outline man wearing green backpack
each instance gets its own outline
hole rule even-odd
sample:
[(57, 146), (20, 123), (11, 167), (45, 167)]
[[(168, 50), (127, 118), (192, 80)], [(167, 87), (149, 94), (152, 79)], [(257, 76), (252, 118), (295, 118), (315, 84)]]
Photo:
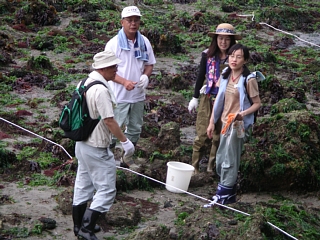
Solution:
[[(93, 58), (94, 62), (92, 66), (94, 70), (89, 75), (85, 83), (87, 85), (94, 81), (99, 81), (104, 84), (96, 84), (90, 87), (86, 92), (86, 99), (91, 119), (101, 119), (94, 129), (87, 140), (76, 142), (75, 151), (76, 158), (78, 159), (78, 167), (74, 189), (73, 204), (73, 211), (72, 213), (74, 225), (74, 234), (80, 239), (97, 239), (94, 233), (98, 230), (96, 222), (101, 214), (107, 212), (113, 204), (116, 193), (116, 163), (113, 154), (109, 148), (113, 135), (119, 139), (125, 152), (125, 156), (129, 157), (133, 155), (135, 149), (133, 144), (124, 134), (117, 123), (114, 118), (113, 108), (116, 104), (115, 97), (107, 81), (114, 80), (117, 70), (117, 65), (121, 62), (112, 51), (105, 51), (96, 54)], [(93, 200), (88, 209), (87, 202)]]

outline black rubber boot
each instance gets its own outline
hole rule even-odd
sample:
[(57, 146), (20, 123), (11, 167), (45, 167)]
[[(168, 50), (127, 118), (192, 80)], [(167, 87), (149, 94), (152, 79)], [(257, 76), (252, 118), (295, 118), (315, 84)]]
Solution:
[(87, 207), (87, 205), (85, 202), (84, 204), (78, 205), (73, 205), (72, 208), (72, 215), (74, 226), (74, 232), (75, 236), (77, 236), (79, 231), (80, 230), (83, 216)]
[(94, 233), (94, 229), (96, 224), (96, 222), (101, 214), (100, 212), (89, 209), (86, 209), (82, 221), (82, 225), (78, 233), (78, 239), (94, 240), (98, 240)]
[[(75, 236), (77, 236), (79, 231), (81, 227), (82, 220), (87, 207), (87, 203), (84, 203), (80, 205), (73, 205), (72, 208), (72, 216), (74, 224), (74, 232)], [(96, 225), (94, 229), (94, 232), (98, 232), (101, 230), (100, 226)]]

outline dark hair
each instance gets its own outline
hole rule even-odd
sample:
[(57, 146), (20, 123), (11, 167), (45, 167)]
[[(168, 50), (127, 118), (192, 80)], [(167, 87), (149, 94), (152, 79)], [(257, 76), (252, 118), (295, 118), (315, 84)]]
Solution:
[[(220, 51), (219, 46), (218, 48), (217, 40), (218, 34), (215, 34), (212, 38), (212, 40), (208, 49), (207, 54), (207, 58), (211, 58), (217, 56)], [(232, 46), (236, 44), (236, 41), (234, 36), (232, 35), (230, 35), (230, 39), (231, 39), (229, 48), (227, 49), (227, 53), (228, 51), (231, 47)]]
[[(228, 53), (229, 56), (233, 54), (234, 52), (238, 50), (242, 50), (243, 52), (245, 62), (246, 60), (247, 62), (250, 58), (250, 56), (249, 49), (245, 46), (241, 44), (236, 44), (232, 46), (229, 48)], [(222, 75), (224, 79), (227, 79), (231, 72), (231, 69), (228, 65), (227, 69)], [(243, 71), (242, 75), (245, 77), (246, 77), (250, 74), (250, 70), (248, 69), (246, 65), (243, 66)]]

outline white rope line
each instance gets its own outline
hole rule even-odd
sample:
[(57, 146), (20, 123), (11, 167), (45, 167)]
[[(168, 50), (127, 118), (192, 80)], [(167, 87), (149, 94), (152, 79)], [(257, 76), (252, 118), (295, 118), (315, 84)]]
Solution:
[[(183, 190), (171, 185), (164, 183), (160, 181), (147, 176), (140, 173), (134, 171), (130, 169), (117, 166), (117, 168), (125, 170), (133, 173), (144, 177), (161, 184), (164, 185), (171, 187), (182, 192), (190, 195), (197, 198), (201, 199), (205, 201), (210, 201), (208, 202), (213, 203), (212, 206), (215, 204), (233, 211), (243, 214), (247, 216), (250, 216), (250, 214), (244, 212), (228, 206), (226, 205), (221, 204), (217, 202), (214, 202), (205, 198), (202, 197), (191, 193)], [(298, 239), (288, 233), (271, 223), (267, 221), (268, 224), (294, 240), (298, 240)]]
[[(320, 45), (318, 45), (314, 43), (307, 41), (301, 38), (296, 35), (290, 33), (274, 27), (273, 26), (268, 24), (264, 22), (260, 22), (259, 24), (261, 25), (265, 25), (277, 31), (284, 33), (288, 35), (290, 35), (296, 38), (301, 41), (306, 43), (320, 48)], [(254, 13), (252, 14), (242, 15), (236, 14), (236, 16), (241, 17), (251, 17), (252, 15), (252, 21), (254, 21), (254, 17), (255, 19)]]
[[(247, 216), (250, 216), (250, 214), (244, 212), (228, 206), (207, 199), (178, 188), (174, 186), (167, 184), (155, 179), (150, 177), (134, 171), (130, 169), (117, 166), (117, 168), (125, 170), (133, 173), (143, 177), (164, 185), (171, 187), (184, 193), (188, 194), (192, 196), (209, 202), (212, 206), (215, 204), (221, 207), (223, 207), (236, 212), (243, 214)], [(32, 132), (22, 127), (0, 117), (0, 120), (2, 120), (29, 133), (49, 142), (62, 148), (68, 156), (72, 159), (71, 155), (60, 145), (50, 140)], [(299, 240), (288, 233), (269, 222), (266, 222), (270, 225), (289, 237), (295, 240)]]
[[(192, 196), (211, 203), (212, 201), (208, 199), (202, 197), (189, 192), (176, 187), (160, 181), (150, 177), (134, 171), (130, 169), (117, 166), (117, 168), (125, 170), (133, 173), (144, 177), (161, 184), (167, 186), (171, 187), (177, 190), (181, 191), (181, 193), (185, 193)], [(222, 207), (224, 207), (237, 212), (241, 213), (245, 215), (250, 216), (250, 214), (246, 213), (236, 209), (230, 207), (219, 203), (214, 203)]]
[(251, 17), (252, 15), (252, 21), (254, 21), (255, 16), (254, 15), (254, 11), (252, 14), (244, 15), (236, 14), (236, 16), (241, 17)]
[(40, 138), (49, 142), (53, 144), (58, 146), (63, 149), (66, 154), (67, 154), (70, 159), (73, 159), (71, 155), (66, 151), (64, 147), (54, 142), (39, 135), (32, 132), (31, 131), (24, 128), (9, 121), (1, 117), (0, 116), (0, 120), (2, 120), (8, 123), (25, 131)]
[(266, 23), (262, 22), (258, 24), (264, 25), (267, 25), (268, 27), (273, 28), (273, 29), (284, 33), (295, 37), (301, 41), (309, 44), (320, 48), (320, 45), (315, 44), (311, 42), (307, 41), (303, 39), (302, 39), (296, 35), (292, 34), (276, 28)]

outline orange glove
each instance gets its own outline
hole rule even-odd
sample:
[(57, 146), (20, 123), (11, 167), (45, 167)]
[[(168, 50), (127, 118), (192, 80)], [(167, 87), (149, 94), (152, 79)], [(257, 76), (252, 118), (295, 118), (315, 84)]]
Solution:
[(229, 128), (231, 124), (232, 124), (235, 119), (237, 115), (238, 114), (233, 113), (229, 113), (231, 114), (228, 114), (228, 117), (227, 122), (224, 127), (221, 131), (221, 134), (225, 134)]

